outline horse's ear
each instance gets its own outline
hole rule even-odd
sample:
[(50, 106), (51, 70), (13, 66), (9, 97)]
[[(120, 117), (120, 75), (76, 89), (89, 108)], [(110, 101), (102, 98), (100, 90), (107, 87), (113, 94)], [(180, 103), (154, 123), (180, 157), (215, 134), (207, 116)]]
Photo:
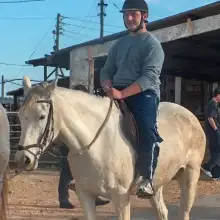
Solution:
[(52, 92), (57, 86), (58, 80), (58, 78), (56, 78), (50, 83), (49, 83), (47, 87), (48, 91)]
[(29, 92), (32, 87), (30, 79), (26, 76), (24, 76), (23, 79), (23, 84), (24, 96), (27, 96)]

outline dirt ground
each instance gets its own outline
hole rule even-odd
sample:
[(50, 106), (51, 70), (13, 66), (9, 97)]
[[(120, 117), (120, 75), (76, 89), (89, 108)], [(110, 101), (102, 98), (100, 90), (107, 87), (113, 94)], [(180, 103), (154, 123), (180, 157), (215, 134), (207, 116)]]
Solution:
[[(60, 219), (64, 220), (83, 219), (83, 216), (81, 208), (77, 198), (74, 192), (70, 190), (70, 199), (73, 203), (76, 206), (74, 210), (58, 209), (58, 195), (57, 190), (59, 177), (59, 173), (56, 171), (51, 171), (40, 170), (30, 173), (25, 173), (16, 177), (10, 182), (9, 201), (9, 206), (8, 215), (10, 220), (44, 220), (51, 219), (56, 220)], [(197, 193), (197, 197), (200, 197), (204, 195), (209, 195), (220, 194), (220, 181), (200, 180), (199, 183)], [(176, 181), (172, 181), (169, 185), (165, 186), (164, 195), (166, 203), (175, 202), (179, 200), (179, 188)], [(114, 209), (112, 203), (110, 204), (97, 208), (99, 219), (107, 219), (111, 216), (114, 216)], [(141, 200), (134, 197), (132, 199), (132, 211), (142, 210), (150, 206), (148, 200)]]

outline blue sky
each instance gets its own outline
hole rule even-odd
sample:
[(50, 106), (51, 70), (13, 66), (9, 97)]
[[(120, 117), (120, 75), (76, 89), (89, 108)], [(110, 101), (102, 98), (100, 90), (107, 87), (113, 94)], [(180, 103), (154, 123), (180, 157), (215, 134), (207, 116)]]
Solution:
[[(1, 30), (0, 41), (1, 46), (0, 59), (0, 75), (4, 75), (5, 79), (21, 78), (26, 74), (32, 79), (39, 80), (43, 79), (43, 67), (27, 67), (4, 65), (1, 63), (18, 64), (24, 65), (37, 46), (37, 48), (32, 57), (32, 59), (43, 57), (45, 54), (49, 54), (53, 49), (54, 41), (52, 31), (55, 27), (55, 20), (57, 13), (67, 17), (72, 17), (76, 19), (65, 18), (63, 22), (69, 25), (64, 26), (63, 36), (60, 37), (60, 48), (66, 47), (99, 37), (99, 17), (96, 15), (99, 13), (98, 0), (83, 0), (79, 1), (71, 0), (46, 0), (41, 2), (6, 4), (1, 4), (0, 0), (0, 22)], [(211, 0), (147, 0), (149, 7), (149, 21), (153, 21), (162, 18), (182, 12), (211, 3), (216, 2)], [(121, 8), (124, 0), (104, 0), (109, 5), (106, 9), (105, 28), (105, 35), (118, 32), (124, 30), (122, 18), (114, 4)], [(6, 83), (5, 88), (5, 92), (19, 88), (19, 86), (10, 83)], [(16, 83), (21, 84), (21, 81), (16, 81)], [(69, 71), (64, 74), (68, 75)]]

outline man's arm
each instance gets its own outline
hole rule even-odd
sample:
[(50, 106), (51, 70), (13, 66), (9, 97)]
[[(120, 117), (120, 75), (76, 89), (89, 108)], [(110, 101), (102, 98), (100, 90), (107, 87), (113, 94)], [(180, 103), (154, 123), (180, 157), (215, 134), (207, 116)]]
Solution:
[(217, 127), (215, 123), (213, 118), (211, 117), (209, 117), (208, 120), (211, 126), (214, 130), (217, 130)]
[(130, 86), (123, 90), (122, 91), (122, 98), (125, 98), (129, 96), (137, 94), (150, 88), (155, 84), (158, 79), (159, 75), (160, 75), (164, 60), (164, 53), (162, 48), (159, 44), (157, 45), (152, 45), (151, 49), (145, 51), (144, 56), (143, 62), (142, 75), (137, 81)]
[(103, 68), (101, 69), (100, 74), (100, 83), (102, 87), (102, 88), (107, 87), (112, 87), (112, 81), (113, 77), (116, 72), (116, 53), (115, 44), (110, 48), (109, 53), (106, 62)]
[(215, 106), (212, 104), (214, 103), (210, 104), (209, 104), (207, 108), (207, 116), (209, 123), (214, 130), (217, 130), (217, 127), (213, 118), (217, 116), (217, 110)]

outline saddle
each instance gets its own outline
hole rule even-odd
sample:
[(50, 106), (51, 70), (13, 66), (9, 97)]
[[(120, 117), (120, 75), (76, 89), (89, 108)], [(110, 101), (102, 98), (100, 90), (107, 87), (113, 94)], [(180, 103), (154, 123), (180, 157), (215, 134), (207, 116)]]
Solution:
[(118, 109), (120, 109), (120, 110), (122, 114), (122, 119), (120, 123), (121, 128), (126, 138), (131, 144), (135, 151), (137, 151), (139, 144), (138, 138), (139, 140), (138, 134), (138, 130), (136, 122), (133, 115), (130, 111), (127, 105), (124, 100), (115, 100), (115, 103)]

